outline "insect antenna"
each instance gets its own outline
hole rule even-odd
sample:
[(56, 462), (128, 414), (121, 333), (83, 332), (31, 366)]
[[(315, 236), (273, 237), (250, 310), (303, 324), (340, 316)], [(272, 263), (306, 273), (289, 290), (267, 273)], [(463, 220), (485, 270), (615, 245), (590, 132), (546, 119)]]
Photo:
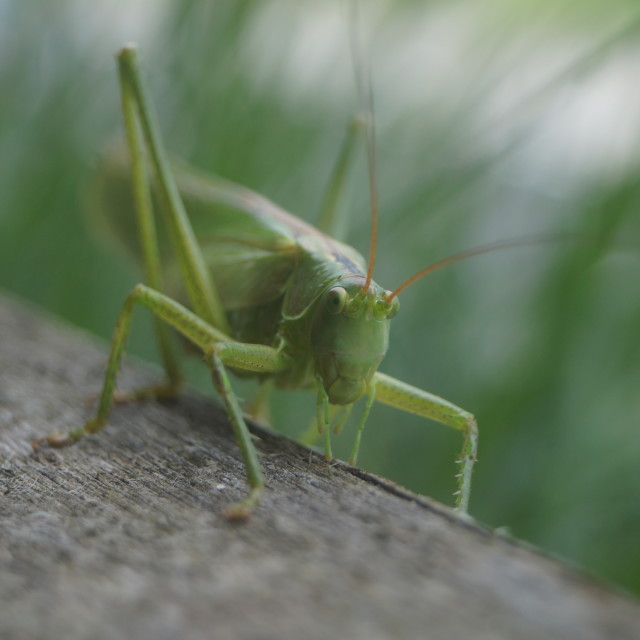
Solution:
[(375, 136), (375, 124), (372, 82), (370, 65), (366, 64), (367, 58), (363, 53), (358, 31), (359, 20), (357, 0), (350, 3), (351, 13), (349, 22), (350, 26), (350, 33), (351, 57), (355, 79), (358, 103), (366, 114), (364, 123), (365, 129), (371, 222), (369, 257), (366, 280), (362, 290), (367, 291), (372, 281), (377, 247), (378, 225), (378, 199)]
[(387, 298), (388, 303), (402, 291), (421, 278), (441, 268), (466, 259), (475, 256), (500, 250), (539, 244), (546, 244), (552, 242), (557, 242), (575, 239), (575, 234), (548, 234), (546, 235), (531, 235), (507, 239), (469, 249), (452, 255), (435, 262), (425, 267), (416, 273), (401, 284), (390, 293)]

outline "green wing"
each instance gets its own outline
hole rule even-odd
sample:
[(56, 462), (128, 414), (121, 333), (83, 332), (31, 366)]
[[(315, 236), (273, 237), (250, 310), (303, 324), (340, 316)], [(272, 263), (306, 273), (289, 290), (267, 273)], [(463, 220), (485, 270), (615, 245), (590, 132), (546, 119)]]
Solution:
[[(195, 171), (181, 164), (176, 164), (173, 169), (188, 214), (204, 256), (219, 289), (224, 306), (228, 309), (244, 308), (270, 301), (282, 295), (296, 262), (298, 247), (291, 223), (301, 222), (258, 194), (220, 178)], [(126, 153), (122, 147), (115, 147), (107, 155), (100, 171), (96, 176), (91, 195), (92, 222), (100, 236), (109, 239), (138, 263), (141, 257), (136, 224), (136, 217), (132, 197), (129, 165)], [(182, 287), (173, 249), (160, 214), (157, 227), (162, 265), (171, 295), (181, 299)]]
[(206, 262), (210, 267), (225, 308), (230, 310), (247, 308), (269, 302), (281, 296), (295, 267), (299, 249), (295, 232), (286, 220), (279, 220), (278, 216), (287, 216), (295, 221), (294, 217), (281, 210), (269, 200), (250, 190), (213, 175), (207, 175), (176, 164), (174, 171), (187, 210)]
[[(287, 290), (284, 312), (288, 318), (300, 317), (329, 283), (345, 275), (362, 273), (364, 261), (361, 255), (348, 245), (336, 241), (300, 219), (290, 214), (268, 199), (246, 188), (218, 177), (205, 175), (192, 170), (184, 172), (176, 167), (176, 175), (207, 262), (216, 268), (215, 276), (225, 308), (235, 309), (254, 304), (268, 302)], [(220, 204), (214, 215), (209, 215), (209, 203), (214, 201)], [(219, 208), (222, 203), (232, 209)]]
[[(323, 285), (343, 274), (346, 264), (348, 272), (361, 272), (363, 257), (350, 247), (332, 239), (256, 192), (214, 175), (204, 173), (176, 162), (172, 167), (192, 225), (206, 261), (210, 267), (225, 309), (242, 309), (269, 302), (288, 292), (285, 304), (289, 318), (300, 315), (323, 290)], [(99, 203), (94, 222), (102, 234), (113, 239), (138, 261), (140, 257), (127, 156), (122, 148), (115, 148), (107, 156), (102, 170), (96, 180), (93, 200)], [(175, 256), (161, 220), (158, 229), (161, 260), (169, 282), (170, 293), (181, 299), (181, 287)]]

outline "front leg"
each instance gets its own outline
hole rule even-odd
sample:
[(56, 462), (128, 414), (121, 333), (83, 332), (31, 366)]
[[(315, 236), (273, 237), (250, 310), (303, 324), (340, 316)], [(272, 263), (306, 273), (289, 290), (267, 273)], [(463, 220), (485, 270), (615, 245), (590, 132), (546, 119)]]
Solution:
[(34, 448), (44, 444), (56, 447), (72, 444), (86, 435), (97, 433), (104, 427), (113, 402), (113, 396), (117, 374), (130, 330), (134, 308), (138, 305), (147, 307), (162, 321), (171, 326), (196, 345), (202, 349), (213, 373), (214, 382), (224, 401), (244, 459), (250, 490), (248, 497), (228, 510), (227, 515), (232, 518), (244, 518), (248, 516), (260, 497), (263, 484), (262, 472), (251, 437), (226, 374), (225, 365), (250, 371), (274, 373), (289, 366), (290, 359), (278, 350), (264, 345), (239, 343), (201, 319), (191, 311), (170, 298), (144, 285), (138, 284), (125, 301), (115, 330), (99, 403), (96, 415), (83, 426), (72, 430), (62, 437), (55, 435), (39, 439), (32, 443)]
[(375, 384), (376, 400), (407, 412), (416, 414), (436, 421), (464, 432), (464, 439), (462, 451), (458, 463), (462, 465), (460, 471), (457, 475), (458, 481), (458, 488), (455, 494), (455, 508), (463, 513), (467, 513), (471, 487), (471, 478), (474, 464), (477, 458), (478, 434), (478, 428), (474, 416), (463, 409), (439, 397), (377, 371), (374, 378)]

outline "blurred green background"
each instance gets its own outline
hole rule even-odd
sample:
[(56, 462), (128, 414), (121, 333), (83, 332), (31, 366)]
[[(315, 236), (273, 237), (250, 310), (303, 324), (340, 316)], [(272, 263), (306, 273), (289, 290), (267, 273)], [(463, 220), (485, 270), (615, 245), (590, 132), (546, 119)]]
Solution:
[[(457, 403), (476, 414), (482, 436), (470, 512), (483, 522), (510, 532), (630, 590), (640, 592), (640, 434), (638, 430), (640, 353), (640, 82), (640, 11), (636, 2), (448, 1), (366, 2), (360, 17), (375, 94), (381, 222), (376, 281), (391, 289), (426, 264), (471, 246), (524, 234), (576, 232), (581, 240), (505, 251), (475, 258), (442, 270), (408, 289), (392, 328), (391, 348), (382, 370)], [(359, 110), (350, 63), (348, 13), (340, 0), (283, 0), (195, 2), (47, 1), (0, 0), (0, 287), (35, 301), (62, 317), (107, 339), (123, 299), (140, 275), (122, 254), (91, 232), (89, 181), (107, 142), (120, 135), (119, 99), (113, 54), (124, 41), (138, 41), (169, 150), (193, 164), (254, 188), (305, 219), (314, 220), (349, 118)], [(460, 434), (412, 416), (376, 406), (364, 435), (361, 466), (450, 504)], [(362, 157), (350, 188), (348, 241), (366, 255), (369, 229), (366, 175)], [(279, 395), (274, 422), (290, 435), (305, 430), (314, 408), (312, 395)], [(154, 361), (156, 355), (140, 318), (131, 352)], [(349, 455), (349, 432), (337, 444), (340, 455)]]

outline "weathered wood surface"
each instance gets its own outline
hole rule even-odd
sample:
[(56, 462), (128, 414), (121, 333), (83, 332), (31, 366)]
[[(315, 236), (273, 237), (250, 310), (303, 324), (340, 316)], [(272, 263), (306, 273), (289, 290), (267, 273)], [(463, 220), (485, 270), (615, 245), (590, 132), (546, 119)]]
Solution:
[[(640, 638), (640, 606), (561, 564), (454, 516), (448, 509), (377, 478), (355, 472), (343, 465), (332, 465), (285, 439), (257, 430), (269, 490), (251, 521), (235, 525), (220, 517), (221, 508), (240, 497), (245, 488), (242, 465), (223, 413), (208, 399), (189, 393), (172, 403), (147, 402), (117, 408), (106, 430), (67, 449), (31, 452), (31, 439), (81, 423), (90, 412), (85, 399), (100, 387), (106, 348), (79, 332), (52, 322), (18, 303), (5, 299), (0, 308), (0, 637), (6, 640), (22, 638), (171, 639), (425, 638), (455, 640)], [(150, 372), (126, 367), (124, 377), (128, 386), (150, 381)]]

